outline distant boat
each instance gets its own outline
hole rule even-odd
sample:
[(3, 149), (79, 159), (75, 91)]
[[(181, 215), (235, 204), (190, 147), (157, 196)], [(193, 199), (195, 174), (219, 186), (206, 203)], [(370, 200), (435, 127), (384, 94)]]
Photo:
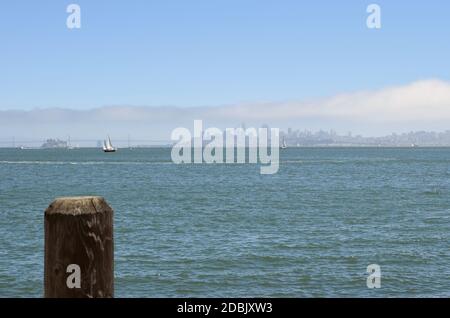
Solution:
[(68, 136), (67, 147), (65, 147), (69, 150), (72, 150), (80, 147), (77, 146), (75, 147), (73, 146), (72, 146), (71, 142), (71, 138), (72, 137)]
[(411, 145), (412, 148), (417, 148), (418, 146), (418, 145), (414, 143), (412, 144)]
[(281, 144), (281, 149), (286, 149), (287, 147), (286, 141), (285, 138), (283, 138), (282, 145)]
[(117, 149), (113, 147), (109, 136), (108, 135), (108, 139), (104, 141), (103, 146), (103, 151), (106, 152), (116, 152)]
[(71, 145), (71, 138), (69, 135), (68, 138), (67, 142), (66, 147), (68, 150), (72, 150), (73, 148)]

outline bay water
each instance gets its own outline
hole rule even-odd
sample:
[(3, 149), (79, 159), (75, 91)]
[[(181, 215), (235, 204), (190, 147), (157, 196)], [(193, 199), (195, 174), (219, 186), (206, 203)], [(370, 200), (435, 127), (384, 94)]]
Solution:
[[(102, 195), (114, 210), (115, 252), (115, 296), (120, 297), (450, 297), (450, 148), (291, 148), (280, 151), (280, 171), (273, 175), (260, 175), (260, 165), (244, 164), (172, 164), (169, 147), (142, 149), (119, 149), (118, 153), (106, 154), (99, 149), (47, 150), (0, 149), (0, 297), (43, 297), (44, 225), (44, 211), (54, 198), (63, 196)], [(366, 284), (369, 264), (378, 264), (381, 268), (381, 289), (369, 289)]]

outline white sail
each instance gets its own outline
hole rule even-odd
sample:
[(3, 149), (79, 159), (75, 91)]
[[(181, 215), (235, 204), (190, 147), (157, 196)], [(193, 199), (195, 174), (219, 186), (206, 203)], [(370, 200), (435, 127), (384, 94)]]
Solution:
[(111, 141), (109, 135), (107, 141), (106, 145), (107, 149), (113, 149), (113, 147), (111, 143)]
[(103, 150), (106, 152), (115, 152), (116, 150), (113, 146), (111, 142), (111, 140), (109, 136), (108, 137), (105, 141), (104, 139), (103, 146)]

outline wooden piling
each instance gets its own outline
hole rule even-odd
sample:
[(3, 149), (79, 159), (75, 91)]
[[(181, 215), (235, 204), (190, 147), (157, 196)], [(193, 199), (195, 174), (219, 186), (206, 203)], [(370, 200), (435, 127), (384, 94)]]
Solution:
[[(45, 250), (44, 281), (45, 297), (54, 298), (90, 298), (113, 297), (114, 293), (113, 227), (113, 211), (106, 201), (101, 197), (70, 197), (57, 199), (45, 210)], [(80, 279), (77, 281), (77, 273)]]

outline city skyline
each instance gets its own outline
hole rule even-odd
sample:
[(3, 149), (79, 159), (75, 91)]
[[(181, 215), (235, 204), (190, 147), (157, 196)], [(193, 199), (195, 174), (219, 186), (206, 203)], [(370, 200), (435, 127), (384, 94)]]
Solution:
[[(333, 130), (325, 130), (311, 131), (291, 128), (284, 131), (280, 131), (280, 141), (285, 140), (288, 146), (295, 147), (314, 147), (318, 146), (329, 147), (353, 146), (358, 147), (364, 146), (373, 147), (450, 147), (450, 129), (445, 131), (412, 131), (400, 134), (392, 133), (388, 135), (376, 137), (370, 136), (365, 136), (354, 134), (350, 131), (345, 134), (340, 134)], [(11, 139), (0, 138), (0, 148), (19, 148), (23, 147), (38, 148), (102, 148), (103, 144), (103, 140), (94, 138), (88, 139), (79, 139), (68, 136), (64, 138), (55, 137), (44, 140), (30, 138), (26, 140), (20, 139), (16, 139), (14, 135)], [(176, 142), (172, 140), (134, 139), (130, 135), (113, 140), (114, 144), (123, 148), (155, 147), (166, 146), (171, 146)], [(268, 124), (263, 124), (262, 127), (270, 128)], [(246, 124), (242, 122), (241, 126), (245, 129)]]

